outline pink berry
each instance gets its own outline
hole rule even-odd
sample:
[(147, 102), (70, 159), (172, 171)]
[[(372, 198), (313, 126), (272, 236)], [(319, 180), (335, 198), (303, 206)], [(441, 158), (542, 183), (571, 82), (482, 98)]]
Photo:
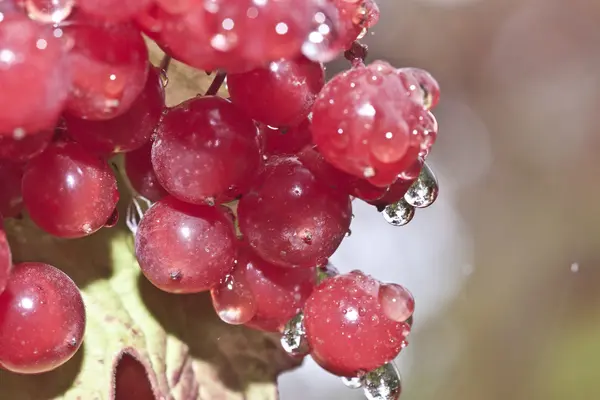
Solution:
[(140, 32), (132, 24), (102, 24), (87, 21), (82, 17), (62, 27), (65, 38), (73, 46), (69, 53), (69, 65), (73, 73), (73, 82), (66, 110), (74, 116), (85, 119), (104, 120), (113, 118), (126, 112), (144, 89), (148, 72), (148, 52)]
[(8, 282), (12, 266), (12, 257), (9, 243), (8, 243), (6, 235), (4, 231), (3, 224), (2, 220), (0, 215), (0, 294), (3, 292)]
[(13, 136), (0, 136), (0, 159), (4, 160), (8, 160), (16, 162), (25, 162), (39, 155), (49, 144), (54, 134), (53, 130), (45, 130), (45, 131), (29, 134), (21, 138), (16, 138)]
[(238, 195), (246, 192), (257, 172), (262, 161), (257, 135), (257, 130), (253, 121), (241, 113), (237, 107), (228, 101), (218, 97), (208, 96), (191, 99), (169, 110), (157, 128), (157, 134), (152, 151), (152, 163), (159, 181), (168, 192), (181, 200), (196, 204), (210, 204), (230, 201)]
[(135, 241), (136, 255), (143, 273), (155, 286), (164, 291), (176, 293), (195, 293), (205, 291), (217, 286), (235, 266), (237, 240), (231, 219), (222, 207), (215, 207), (187, 204), (169, 196), (155, 203), (144, 215), (138, 228)]
[(77, 0), (78, 5), (82, 11), (91, 16), (107, 20), (118, 21), (123, 21), (127, 20), (143, 11), (152, 4), (152, 0)]
[(308, 341), (313, 359), (331, 373), (341, 376), (352, 377), (363, 371), (371, 371), (394, 359), (403, 347), (403, 343), (410, 330), (409, 324), (389, 319), (379, 299), (380, 282), (362, 273), (351, 273), (330, 278), (319, 285), (308, 299), (304, 308), (304, 324)]
[(85, 308), (80, 292), (74, 282), (63, 272), (47, 264), (29, 262), (19, 264), (14, 267), (5, 290), (0, 297), (0, 364), (3, 368), (13, 372), (25, 374), (35, 374), (50, 371), (65, 363), (76, 353), (82, 342), (86, 323)]
[(268, 66), (255, 69), (248, 72), (228, 75), (227, 84), (232, 101), (255, 120), (264, 124), (276, 127), (292, 127), (298, 125), (308, 115), (317, 95), (324, 85), (324, 72), (323, 65), (309, 60), (304, 57), (298, 57), (292, 60), (283, 59), (271, 62)]
[(263, 145), (263, 151), (265, 155), (293, 155), (295, 154), (311, 143), (312, 137), (310, 129), (310, 121), (306, 119), (297, 126), (289, 128), (276, 128), (269, 126), (263, 124), (259, 125), (259, 132)]
[(52, 27), (41, 25), (19, 14), (8, 13), (0, 23), (0, 86), (2, 93), (0, 97), (0, 135), (11, 135), (20, 138), (27, 134), (50, 129), (54, 126), (64, 107), (70, 85), (70, 71), (63, 45), (53, 34)]
[(24, 202), (32, 220), (45, 231), (58, 237), (75, 238), (90, 235), (104, 226), (114, 212), (119, 196), (116, 179), (107, 162), (86, 152), (79, 144), (59, 142), (50, 146), (39, 156), (29, 162), (25, 169), (22, 186)]
[(103, 156), (109, 156), (116, 153), (132, 151), (138, 149), (149, 141), (161, 117), (164, 108), (165, 95), (159, 72), (156, 68), (150, 67), (146, 84), (141, 93), (126, 112), (112, 119), (101, 121), (86, 120), (71, 116), (65, 116), (68, 135), (92, 153)]
[(151, 155), (152, 143), (149, 142), (139, 149), (126, 153), (124, 159), (125, 171), (130, 182), (134, 189), (141, 195), (151, 201), (155, 202), (168, 195), (167, 191), (160, 184), (152, 166), (151, 159)]
[(16, 217), (21, 213), (23, 206), (23, 202), (21, 185), (23, 174), (24, 165), (20, 163), (16, 163), (0, 160), (0, 215), (6, 218), (11, 217)]
[(249, 247), (245, 246), (240, 251), (236, 268), (236, 272), (241, 273), (255, 299), (256, 311), (254, 318), (245, 325), (265, 331), (279, 332), (287, 322), (301, 310), (306, 300), (313, 290), (316, 284), (316, 268), (288, 268), (284, 269), (263, 260), (254, 253)]
[(399, 174), (415, 162), (420, 153), (427, 152), (433, 143), (437, 126), (433, 117), (421, 104), (413, 101), (397, 74), (395, 69), (385, 62), (377, 61), (366, 67), (355, 68), (337, 76), (327, 83), (317, 99), (313, 108), (312, 132), (314, 141), (325, 158), (336, 167), (357, 177), (365, 178), (378, 187), (384, 187), (393, 183)]
[(295, 157), (273, 157), (268, 160), (263, 173), (252, 190), (241, 198), (238, 205), (238, 213), (240, 230), (251, 246), (261, 258), (271, 263), (285, 267), (314, 267), (333, 254), (345, 236), (349, 228), (352, 213), (349, 195), (331, 189), (324, 184)]

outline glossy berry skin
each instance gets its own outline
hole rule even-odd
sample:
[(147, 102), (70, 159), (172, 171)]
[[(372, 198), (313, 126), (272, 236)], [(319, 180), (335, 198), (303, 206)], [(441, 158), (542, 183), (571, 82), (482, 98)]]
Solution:
[(312, 142), (312, 135), (310, 129), (310, 122), (307, 118), (297, 126), (288, 128), (276, 128), (262, 124), (258, 126), (260, 138), (263, 146), (263, 153), (266, 155), (294, 155)]
[(90, 235), (104, 226), (114, 212), (119, 196), (115, 177), (107, 162), (86, 152), (82, 146), (73, 142), (59, 142), (47, 148), (45, 152), (26, 165), (22, 186), (24, 203), (33, 221), (45, 231), (56, 236), (66, 238), (75, 238)]
[(79, 290), (73, 281), (63, 272), (47, 264), (29, 262), (15, 265), (10, 277), (7, 288), (0, 296), (0, 344), (0, 364), (3, 368), (16, 373), (29, 374), (43, 373), (54, 369), (68, 361), (76, 352), (82, 343), (86, 321), (84, 304)]
[(169, 110), (159, 125), (152, 151), (152, 163), (159, 181), (168, 192), (181, 200), (195, 204), (210, 204), (230, 201), (239, 194), (245, 193), (258, 171), (262, 161), (255, 124), (230, 102), (219, 97), (208, 96), (191, 99)]
[(168, 195), (168, 193), (159, 182), (151, 163), (151, 157), (152, 143), (150, 142), (136, 150), (126, 153), (124, 157), (125, 172), (133, 188), (141, 195), (151, 201), (155, 202)]
[(218, 285), (234, 267), (237, 249), (236, 238), (232, 221), (225, 208), (186, 204), (170, 196), (155, 203), (145, 214), (138, 228), (135, 240), (136, 255), (143, 273), (155, 286), (164, 291), (175, 293), (195, 293), (208, 290)]
[(66, 54), (63, 44), (53, 35), (51, 27), (41, 25), (20, 14), (6, 14), (0, 25), (0, 86), (2, 93), (0, 97), (0, 135), (21, 136), (52, 128), (58, 119), (67, 99), (70, 82), (70, 69), (67, 63)]
[(21, 185), (24, 169), (24, 165), (21, 163), (16, 163), (0, 160), (0, 213), (4, 218), (20, 216), (23, 206), (23, 202)]
[(10, 274), (12, 266), (12, 257), (10, 247), (3, 226), (2, 220), (0, 215), (0, 294), (3, 292), (7, 284)]
[(229, 72), (243, 72), (281, 58), (292, 58), (297, 55), (304, 40), (310, 29), (310, 22), (316, 10), (315, 1), (311, 0), (299, 2), (295, 0), (273, 0), (265, 2), (259, 2), (252, 0), (214, 0), (204, 4), (198, 2), (181, 14), (173, 15), (165, 11), (162, 17), (161, 42), (167, 45), (172, 55), (184, 62), (199, 69), (212, 70), (219, 68), (225, 69)]
[(18, 139), (13, 136), (5, 135), (0, 137), (0, 160), (9, 160), (15, 162), (25, 162), (39, 155), (48, 145), (52, 139), (54, 134), (53, 130), (47, 130), (42, 132), (32, 133)]
[(319, 285), (308, 299), (304, 307), (304, 324), (312, 358), (325, 369), (336, 375), (350, 377), (355, 376), (362, 371), (370, 371), (394, 359), (402, 349), (404, 340), (410, 331), (409, 325), (404, 322), (398, 322), (389, 318), (379, 302), (380, 282), (361, 273), (350, 273), (329, 278)]
[(279, 332), (290, 319), (300, 312), (306, 300), (316, 285), (316, 267), (308, 268), (288, 268), (284, 269), (263, 260), (255, 254), (253, 250), (246, 245), (240, 249), (238, 260), (234, 274), (240, 274), (253, 296), (256, 307), (255, 316), (246, 325), (253, 328), (271, 332)]
[(250, 245), (261, 258), (273, 264), (284, 267), (314, 267), (333, 254), (347, 233), (351, 219), (351, 203), (348, 195), (331, 189), (322, 183), (295, 157), (272, 157), (267, 162), (264, 173), (259, 177), (257, 183), (249, 193), (241, 198), (238, 204), (238, 214), (240, 230)]
[(113, 21), (124, 21), (129, 19), (140, 13), (150, 6), (153, 0), (77, 0), (77, 4), (82, 11), (91, 16), (101, 19)]
[(68, 113), (79, 118), (94, 120), (104, 120), (113, 118), (126, 112), (144, 89), (148, 72), (148, 51), (139, 30), (130, 24), (104, 24), (88, 22), (81, 18), (61, 28), (63, 29), (65, 40), (72, 42), (72, 47), (69, 53), (68, 62), (73, 74), (73, 80), (67, 106)]
[(268, 66), (255, 69), (248, 72), (228, 75), (227, 80), (228, 89), (233, 103), (239, 106), (248, 116), (261, 123), (275, 127), (292, 127), (301, 123), (308, 115), (317, 95), (322, 88), (325, 82), (323, 65), (309, 60), (304, 57), (298, 57), (292, 60), (280, 60), (271, 62)]
[(161, 117), (164, 107), (165, 95), (158, 69), (150, 67), (146, 84), (142, 92), (125, 113), (109, 120), (101, 121), (86, 120), (67, 115), (65, 117), (68, 135), (83, 146), (89, 151), (100, 156), (109, 156), (117, 153), (130, 151), (138, 149), (149, 141)]
[(327, 84), (317, 99), (313, 108), (312, 132), (314, 141), (325, 158), (336, 167), (355, 176), (367, 179), (376, 186), (385, 187), (394, 182), (399, 174), (415, 162), (419, 154), (426, 153), (433, 143), (437, 130), (435, 119), (423, 106), (423, 102), (416, 102), (397, 74), (395, 69), (385, 62), (377, 61), (366, 67), (358, 67), (337, 76)]

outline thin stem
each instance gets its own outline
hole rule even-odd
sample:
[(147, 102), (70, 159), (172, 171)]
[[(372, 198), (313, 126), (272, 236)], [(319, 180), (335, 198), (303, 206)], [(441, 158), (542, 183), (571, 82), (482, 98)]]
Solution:
[(357, 41), (354, 41), (349, 49), (344, 53), (344, 57), (350, 62), (353, 68), (364, 67), (364, 62), (368, 54), (368, 49), (367, 45), (365, 45)]
[(160, 70), (166, 72), (167, 72), (168, 69), (170, 65), (172, 58), (170, 55), (165, 54), (162, 59), (159, 65)]
[(226, 72), (222, 71), (219, 71), (215, 76), (210, 86), (205, 94), (205, 96), (211, 96), (216, 95), (224, 82), (226, 77)]

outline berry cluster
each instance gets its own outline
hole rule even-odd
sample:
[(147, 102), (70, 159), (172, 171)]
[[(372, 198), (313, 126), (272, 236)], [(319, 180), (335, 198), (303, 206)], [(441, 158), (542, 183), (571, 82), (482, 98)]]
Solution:
[[(414, 68), (397, 69), (380, 60), (365, 66), (366, 48), (356, 41), (378, 21), (379, 12), (374, 0), (0, 0), (0, 213), (4, 218), (19, 217), (23, 208), (41, 229), (59, 238), (80, 238), (116, 224), (119, 193), (110, 158), (124, 152), (124, 173), (134, 194), (126, 220), (135, 237), (135, 251), (142, 273), (159, 289), (176, 294), (210, 291), (215, 310), (225, 322), (282, 334), (282, 345), (292, 356), (310, 355), (325, 369), (344, 378), (349, 386), (362, 386), (368, 399), (396, 399), (400, 392), (399, 376), (392, 361), (407, 344), (414, 307), (413, 296), (401, 286), (381, 282), (361, 272), (339, 274), (327, 261), (349, 232), (354, 198), (373, 204), (393, 226), (409, 223), (416, 208), (431, 206), (438, 194), (437, 180), (424, 161), (437, 136), (437, 124), (431, 110), (439, 100), (439, 85), (427, 72)], [(0, 229), (0, 367), (20, 374), (50, 371), (67, 361), (82, 343), (86, 314), (80, 292), (68, 276), (50, 265), (38, 263), (13, 264), (4, 232)], [(207, 93), (166, 108), (164, 87), (171, 57), (215, 76)], [(323, 64), (344, 53), (352, 67), (326, 83)], [(161, 66), (151, 66), (143, 34), (157, 43), (166, 55)], [(215, 95), (226, 80), (230, 99)]]

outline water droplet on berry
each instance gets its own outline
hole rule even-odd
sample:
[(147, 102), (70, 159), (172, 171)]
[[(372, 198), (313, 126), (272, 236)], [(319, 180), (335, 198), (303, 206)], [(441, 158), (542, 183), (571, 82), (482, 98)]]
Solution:
[(439, 188), (437, 180), (431, 168), (426, 164), (424, 164), (418, 178), (408, 190), (405, 195), (404, 198), (406, 202), (414, 207), (421, 208), (427, 207), (433, 204), (437, 198), (439, 192)]
[(343, 49), (337, 29), (337, 12), (334, 5), (324, 1), (318, 12), (313, 16), (312, 23), (312, 28), (302, 46), (302, 52), (309, 60), (320, 62), (329, 62), (336, 58)]
[(222, 284), (211, 290), (212, 303), (218, 315), (224, 322), (234, 325), (240, 325), (249, 322), (256, 314), (256, 302), (253, 294), (243, 276), (234, 273), (228, 276)]
[(347, 387), (351, 389), (358, 389), (362, 387), (362, 384), (361, 377), (342, 377), (341, 379), (343, 384)]
[(415, 211), (414, 207), (406, 202), (403, 198), (397, 202), (386, 206), (382, 213), (385, 220), (390, 224), (394, 226), (402, 226), (407, 224), (413, 219)]
[(289, 354), (293, 356), (303, 356), (308, 354), (309, 352), (308, 344), (306, 340), (306, 336), (303, 322), (304, 318), (303, 314), (299, 313), (286, 324), (282, 334), (281, 343), (283, 349)]
[(386, 317), (397, 322), (405, 322), (411, 317), (414, 311), (415, 303), (412, 294), (402, 286), (397, 284), (382, 284), (379, 290), (378, 297), (379, 303)]
[(29, 18), (45, 23), (52, 23), (57, 24), (63, 21), (69, 17), (73, 9), (74, 4), (74, 0), (25, 0), (25, 7)]
[(352, 235), (352, 231), (349, 229), (345, 235), (345, 237), (350, 237)]
[(396, 400), (400, 398), (401, 390), (401, 380), (399, 372), (395, 365), (391, 362), (390, 362), (377, 369), (367, 373), (362, 378), (362, 383), (365, 396), (368, 400)]
[(105, 227), (109, 228), (113, 227), (118, 223), (119, 217), (119, 213), (117, 209), (115, 209), (113, 213), (109, 218), (105, 224)]

